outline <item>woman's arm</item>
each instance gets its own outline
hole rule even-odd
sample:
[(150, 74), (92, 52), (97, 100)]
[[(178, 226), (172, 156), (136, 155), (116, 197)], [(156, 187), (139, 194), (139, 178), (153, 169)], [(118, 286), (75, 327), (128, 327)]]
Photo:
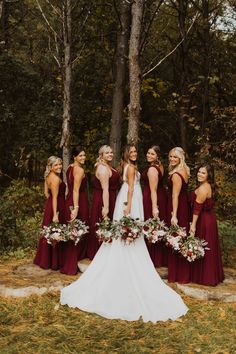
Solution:
[(172, 176), (173, 189), (172, 192), (172, 211), (171, 224), (173, 225), (177, 225), (178, 223), (177, 215), (178, 207), (178, 200), (182, 185), (182, 181), (180, 176), (179, 175), (174, 173)]
[(78, 166), (74, 166), (73, 173), (74, 173), (74, 177), (73, 194), (73, 209), (71, 212), (71, 221), (73, 221), (77, 217), (79, 209), (79, 192), (80, 188), (84, 175), (84, 169)]
[(150, 190), (151, 194), (152, 210), (152, 214), (154, 218), (157, 218), (159, 214), (158, 202), (157, 197), (157, 190), (159, 179), (158, 172), (155, 167), (150, 167), (148, 170), (147, 176), (148, 176)]
[(127, 182), (128, 186), (127, 199), (127, 204), (125, 208), (124, 209), (124, 215), (127, 216), (130, 214), (131, 208), (132, 199), (134, 186), (135, 174), (136, 171), (134, 166), (130, 165), (129, 165), (127, 169)]
[(57, 199), (59, 191), (60, 181), (59, 177), (55, 176), (54, 176), (51, 178), (50, 185), (52, 196), (52, 200), (53, 218), (52, 222), (59, 222), (57, 207)]
[[(208, 192), (207, 188), (204, 187), (206, 186), (200, 186), (197, 191), (196, 203), (201, 204), (203, 204), (207, 198)], [(196, 231), (196, 227), (197, 221), (199, 217), (200, 210), (195, 210), (197, 209), (193, 208), (193, 214), (192, 221), (190, 224), (190, 234), (194, 236)]]
[(47, 183), (45, 178), (44, 185), (44, 194), (47, 199), (49, 198), (48, 184)]
[(109, 168), (103, 165), (99, 165), (97, 168), (96, 176), (100, 181), (102, 189), (102, 196), (103, 204), (102, 213), (102, 217), (105, 218), (108, 216), (109, 210), (109, 183), (110, 173)]

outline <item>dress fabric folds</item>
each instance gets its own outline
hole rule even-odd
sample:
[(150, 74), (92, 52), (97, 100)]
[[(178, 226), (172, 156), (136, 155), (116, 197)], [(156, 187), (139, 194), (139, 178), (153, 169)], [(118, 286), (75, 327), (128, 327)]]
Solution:
[(212, 198), (206, 199), (206, 201), (201, 204), (196, 202), (196, 195), (193, 191), (190, 195), (190, 201), (191, 205), (192, 213), (199, 215), (197, 223), (196, 232), (196, 236), (201, 239), (205, 239), (208, 243), (209, 250), (206, 250), (204, 257), (193, 262), (192, 269), (191, 281), (198, 284), (206, 285), (211, 286), (215, 286), (224, 280), (224, 272), (222, 263), (220, 247), (216, 217), (214, 210), (214, 206), (215, 202)]
[[(62, 289), (60, 300), (61, 304), (79, 308), (84, 311), (95, 313), (109, 319), (119, 319), (133, 321), (142, 318), (144, 322), (151, 321), (154, 323), (158, 321), (165, 321), (169, 319), (173, 320), (185, 314), (188, 309), (178, 294), (164, 283), (156, 271), (149, 255), (144, 239), (141, 236), (132, 243), (128, 245), (119, 239), (113, 241), (109, 244), (102, 244), (95, 257), (87, 269), (77, 281)], [(140, 177), (139, 172), (136, 173), (130, 217), (143, 219), (142, 193), (139, 181)], [(125, 168), (122, 187), (117, 197), (114, 213), (114, 219), (119, 220), (123, 215), (124, 202), (127, 202), (127, 195), (128, 185), (126, 181), (126, 168)]]

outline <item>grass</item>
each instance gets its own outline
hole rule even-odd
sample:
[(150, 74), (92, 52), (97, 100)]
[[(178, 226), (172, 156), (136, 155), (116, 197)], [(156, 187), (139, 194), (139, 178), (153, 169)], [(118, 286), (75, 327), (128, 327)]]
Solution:
[(207, 302), (199, 301), (184, 297), (184, 300), (190, 309), (186, 316), (176, 321), (160, 322), (156, 324), (141, 322), (143, 321), (131, 322), (116, 320), (107, 320), (96, 315), (83, 312), (77, 309), (73, 309), (59, 305), (59, 293), (40, 296), (33, 296), (21, 299), (0, 299), (0, 354), (23, 353), (51, 353), (55, 354), (64, 353), (160, 353), (166, 354), (179, 353), (183, 354), (200, 353), (236, 353), (235, 321), (236, 315), (236, 304), (224, 304), (211, 301)]

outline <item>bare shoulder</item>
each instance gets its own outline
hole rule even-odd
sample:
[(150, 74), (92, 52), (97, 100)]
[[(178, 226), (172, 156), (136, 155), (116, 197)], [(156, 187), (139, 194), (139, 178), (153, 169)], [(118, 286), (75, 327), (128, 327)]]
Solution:
[(99, 176), (109, 176), (110, 174), (109, 168), (106, 166), (102, 164), (99, 164), (97, 167), (96, 171), (96, 175)]
[(74, 176), (77, 175), (82, 176), (80, 175), (84, 175), (84, 169), (80, 166), (76, 165), (75, 167), (74, 165)]
[(156, 166), (150, 166), (148, 170), (148, 176), (153, 177), (158, 177), (158, 172), (156, 168), (154, 167)]

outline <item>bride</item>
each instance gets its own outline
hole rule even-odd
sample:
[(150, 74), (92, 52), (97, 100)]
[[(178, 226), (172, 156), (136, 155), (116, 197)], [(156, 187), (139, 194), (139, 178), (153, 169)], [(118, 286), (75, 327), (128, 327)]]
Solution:
[[(76, 307), (84, 311), (95, 313), (109, 319), (121, 319), (130, 321), (134, 321), (142, 318), (144, 322), (151, 321), (154, 323), (158, 321), (174, 320), (187, 313), (188, 309), (178, 294), (164, 283), (156, 271), (150, 257), (143, 238), (141, 236), (132, 243), (128, 245), (119, 239), (111, 241), (113, 243), (103, 243), (89, 266), (79, 279), (61, 290), (61, 294), (60, 301), (62, 305), (66, 304), (71, 307)], [(129, 215), (133, 218), (143, 219), (142, 191), (140, 185), (140, 175), (136, 168), (137, 152), (136, 147), (131, 145), (127, 145), (124, 151), (123, 160), (123, 184), (117, 197), (113, 220), (120, 220), (124, 215)]]

